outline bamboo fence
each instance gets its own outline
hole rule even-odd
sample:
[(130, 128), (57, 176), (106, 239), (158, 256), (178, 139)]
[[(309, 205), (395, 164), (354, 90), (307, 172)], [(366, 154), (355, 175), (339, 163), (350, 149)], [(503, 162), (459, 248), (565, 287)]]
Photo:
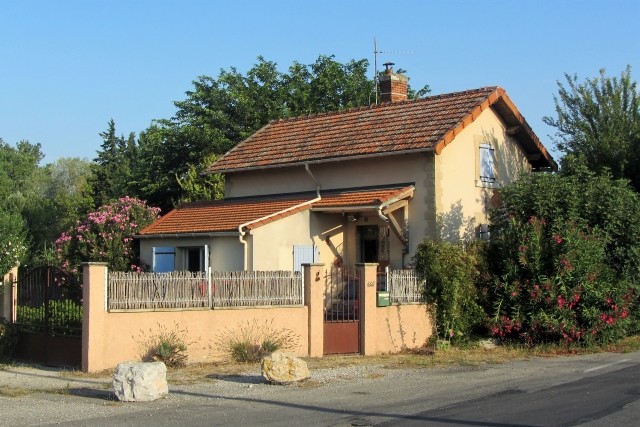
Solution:
[(257, 271), (253, 272), (243, 271), (236, 272), (212, 272), (213, 307), (245, 307), (268, 306), (299, 305), (304, 305), (304, 296), (303, 281), (301, 273), (288, 271)]
[(113, 310), (175, 309), (196, 308), (209, 308), (209, 288), (206, 273), (202, 272), (175, 271), (167, 273), (109, 272), (108, 277), (107, 291), (108, 309)]
[(204, 272), (193, 273), (184, 271), (176, 271), (167, 273), (109, 272), (107, 288), (108, 310), (190, 309), (224, 307), (245, 307), (299, 305), (304, 305), (304, 292), (301, 274), (288, 271), (230, 272), (214, 272), (209, 276)]

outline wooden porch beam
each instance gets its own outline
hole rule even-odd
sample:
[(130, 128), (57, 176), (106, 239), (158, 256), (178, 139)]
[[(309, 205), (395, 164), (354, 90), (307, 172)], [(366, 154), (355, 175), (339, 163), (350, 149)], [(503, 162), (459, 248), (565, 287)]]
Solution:
[(405, 199), (398, 201), (390, 205), (385, 207), (382, 211), (383, 215), (387, 215), (393, 212), (398, 209), (407, 207), (408, 205), (408, 200)]

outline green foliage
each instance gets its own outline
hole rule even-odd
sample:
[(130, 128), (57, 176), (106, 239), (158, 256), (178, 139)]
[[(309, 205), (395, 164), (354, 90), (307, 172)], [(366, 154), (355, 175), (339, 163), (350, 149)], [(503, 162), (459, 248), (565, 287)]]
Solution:
[(188, 328), (181, 328), (176, 322), (171, 330), (165, 325), (158, 323), (155, 331), (149, 329), (149, 336), (145, 335), (144, 331), (141, 331), (141, 335), (137, 341), (140, 342), (141, 356), (142, 360), (147, 361), (162, 361), (167, 367), (180, 367), (186, 365), (188, 357), (187, 350), (189, 345), (194, 344), (188, 341)]
[(314, 63), (307, 65), (295, 62), (284, 72), (278, 70), (277, 64), (262, 57), (244, 74), (233, 67), (221, 71), (217, 77), (201, 76), (193, 82), (193, 89), (186, 93), (186, 99), (175, 102), (177, 111), (171, 119), (156, 120), (151, 126), (140, 134), (128, 193), (145, 200), (165, 212), (181, 201), (206, 199), (220, 194), (221, 177), (197, 177), (208, 165), (205, 160), (220, 156), (273, 120), (284, 118), (333, 111), (373, 104), (375, 82), (367, 76), (368, 60), (354, 60), (344, 63), (337, 62), (334, 57), (321, 55)]
[[(57, 335), (76, 335), (81, 333), (82, 327), (83, 309), (82, 304), (68, 299), (63, 300), (52, 300), (48, 302), (48, 321), (49, 331)], [(46, 309), (44, 304), (37, 307), (18, 306), (16, 323), (20, 324), (22, 329), (29, 332), (45, 332), (45, 325)]]
[(532, 216), (546, 221), (553, 228), (568, 223), (573, 224), (581, 230), (587, 231), (597, 228), (604, 236), (606, 243), (607, 265), (617, 273), (633, 281), (640, 281), (640, 198), (628, 185), (625, 180), (613, 179), (608, 174), (598, 175), (581, 167), (576, 167), (570, 175), (560, 174), (525, 174), (516, 182), (500, 190), (501, 208), (491, 214), (491, 226), (492, 234), (499, 233), (509, 225), (509, 220), (514, 219), (521, 224), (527, 223)]
[(14, 353), (17, 345), (18, 339), (18, 332), (14, 324), (10, 322), (3, 318), (0, 318), (0, 362), (10, 360)]
[(22, 217), (17, 213), (0, 211), (0, 277), (2, 277), (13, 267), (18, 266), (23, 259), (26, 251), (25, 240), (25, 234)]
[(182, 195), (179, 203), (183, 203), (201, 200), (209, 200), (222, 199), (224, 194), (224, 178), (222, 174), (214, 174), (202, 175), (197, 171), (203, 169), (214, 162), (218, 156), (214, 155), (208, 157), (204, 157), (200, 166), (198, 167), (191, 165), (183, 177), (176, 177), (178, 184), (182, 191)]
[(123, 135), (117, 137), (114, 119), (111, 119), (108, 124), (108, 130), (99, 134), (103, 138), (103, 142), (96, 158), (91, 166), (92, 172), (88, 182), (93, 200), (95, 206), (101, 206), (109, 203), (129, 193), (129, 182), (132, 176), (131, 168), (136, 156), (137, 150), (135, 136), (132, 132), (126, 140)]
[(133, 238), (141, 229), (155, 220), (158, 215), (158, 209), (149, 207), (142, 201), (128, 197), (124, 197), (115, 202), (101, 207), (98, 211), (89, 213), (84, 221), (78, 223), (58, 238), (55, 243), (56, 258), (59, 266), (65, 271), (72, 274), (79, 274), (79, 267), (82, 262), (106, 262), (109, 268), (116, 271), (140, 270), (139, 251)]
[(604, 68), (600, 72), (600, 76), (592, 79), (586, 79), (584, 83), (579, 83), (577, 77), (566, 74), (566, 87), (558, 81), (559, 93), (554, 98), (557, 118), (545, 117), (544, 122), (558, 129), (555, 141), (558, 149), (567, 155), (563, 161), (563, 170), (569, 161), (583, 162), (589, 169), (599, 174), (609, 170), (615, 178), (625, 178), (630, 180), (636, 191), (640, 191), (640, 92), (631, 76), (631, 69), (629, 65), (619, 78), (606, 76)]
[(637, 305), (637, 292), (629, 282), (617, 276), (612, 268), (607, 265), (606, 235), (598, 229), (586, 229), (569, 222), (552, 225), (542, 219), (531, 217), (525, 224), (512, 217), (493, 243), (493, 260), (500, 258), (499, 264), (502, 268), (492, 283), (485, 285), (483, 291), (491, 316), (489, 323), (492, 335), (504, 338), (513, 338), (533, 344), (552, 342), (576, 343), (590, 345), (601, 345), (620, 340), (634, 329), (632, 313)]
[(489, 325), (494, 336), (523, 340), (528, 343), (557, 342), (599, 345), (609, 343), (636, 331), (638, 327), (637, 317), (640, 240), (640, 199), (624, 180), (615, 180), (607, 175), (598, 176), (582, 168), (576, 168), (571, 175), (537, 174), (522, 177), (519, 181), (501, 189), (502, 207), (492, 213), (491, 225), (492, 239), (488, 254), (488, 263), (492, 276), (481, 283), (484, 307), (491, 314)]
[(300, 337), (288, 328), (273, 329), (273, 320), (264, 322), (264, 324), (259, 324), (255, 318), (253, 321), (247, 321), (239, 326), (237, 330), (226, 329), (216, 340), (217, 348), (232, 360), (242, 363), (254, 363), (259, 361), (265, 356), (277, 350), (286, 350), (295, 348), (298, 344)]
[(478, 304), (475, 284), (482, 269), (482, 244), (478, 244), (465, 246), (448, 242), (426, 240), (418, 246), (413, 260), (416, 270), (427, 284), (425, 292), (425, 300), (430, 304), (434, 312), (436, 334), (439, 339), (458, 341), (464, 341), (485, 322), (485, 313)]

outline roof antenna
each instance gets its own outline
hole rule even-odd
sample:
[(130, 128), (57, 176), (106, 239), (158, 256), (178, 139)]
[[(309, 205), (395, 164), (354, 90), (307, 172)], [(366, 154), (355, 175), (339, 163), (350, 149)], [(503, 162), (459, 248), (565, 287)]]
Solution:
[(378, 51), (377, 46), (376, 38), (374, 35), (374, 70), (375, 92), (375, 103), (377, 106), (378, 102), (379, 78), (377, 60), (378, 54), (414, 54), (414, 51)]

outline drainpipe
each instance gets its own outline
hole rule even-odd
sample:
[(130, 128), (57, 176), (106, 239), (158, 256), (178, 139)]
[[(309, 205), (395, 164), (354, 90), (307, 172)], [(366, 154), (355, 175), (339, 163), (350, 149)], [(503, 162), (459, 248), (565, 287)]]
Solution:
[(243, 229), (252, 224), (259, 222), (288, 211), (294, 210), (304, 206), (313, 204), (321, 200), (320, 191), (320, 186), (319, 182), (310, 170), (308, 163), (305, 163), (305, 169), (316, 185), (316, 197), (313, 199), (283, 210), (242, 224), (238, 226), (239, 236), (239, 241), (243, 244), (244, 262), (243, 269), (247, 272), (248, 242), (244, 238), (246, 231)]

